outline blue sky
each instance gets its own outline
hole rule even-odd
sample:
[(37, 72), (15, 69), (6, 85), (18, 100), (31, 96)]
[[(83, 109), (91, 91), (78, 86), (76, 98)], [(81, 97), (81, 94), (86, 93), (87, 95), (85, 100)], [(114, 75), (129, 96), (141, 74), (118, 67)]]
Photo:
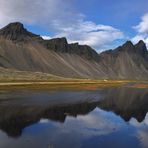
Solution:
[(66, 36), (69, 42), (78, 42), (81, 44), (87, 44), (99, 51), (107, 49), (113, 48), (123, 43), (127, 40), (131, 40), (135, 43), (142, 39), (148, 44), (148, 0), (44, 0), (44, 4), (42, 0), (0, 0), (0, 26), (3, 26), (11, 22), (19, 21), (25, 24), (25, 27), (29, 30), (44, 37), (46, 39), (57, 37), (61, 37)]

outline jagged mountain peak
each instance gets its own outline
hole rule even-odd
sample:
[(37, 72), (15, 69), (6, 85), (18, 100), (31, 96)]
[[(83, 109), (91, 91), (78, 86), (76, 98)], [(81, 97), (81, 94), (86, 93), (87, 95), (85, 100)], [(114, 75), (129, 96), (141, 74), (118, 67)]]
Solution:
[[(109, 53), (113, 53), (113, 54), (122, 52), (135, 53), (142, 55), (148, 54), (147, 53), (147, 49), (146, 45), (143, 40), (141, 40), (136, 44), (135, 45), (130, 41), (125, 42), (123, 45), (122, 45), (113, 50), (111, 50), (113, 51)], [(106, 51), (105, 52), (106, 54)]]
[(115, 49), (112, 50), (112, 53), (117, 54), (115, 53), (124, 52), (130, 52), (134, 51), (134, 46), (132, 42), (131, 41), (127, 41), (122, 45), (120, 46)]
[(147, 48), (145, 42), (142, 40), (141, 40), (134, 46), (136, 47), (142, 49), (140, 50), (145, 50), (146, 52)]
[(129, 40), (127, 41), (122, 45), (124, 46), (128, 46), (126, 45), (130, 46), (134, 46), (133, 43)]
[[(86, 78), (109, 79), (148, 79), (148, 52), (145, 44), (143, 41), (139, 41), (135, 46), (131, 41), (128, 41), (122, 45), (115, 49), (109, 50), (99, 54), (92, 48), (86, 45), (80, 45), (77, 43), (68, 43), (65, 37), (46, 40), (43, 39), (39, 36), (27, 31), (21, 23), (15, 22), (8, 25), (0, 30), (0, 67), (9, 69), (13, 69), (25, 71), (35, 71), (47, 73), (64, 77)], [(17, 46), (21, 43), (22, 46)]]
[(141, 44), (145, 45), (145, 42), (142, 40), (138, 40), (140, 41), (136, 44)]
[(147, 56), (147, 52), (148, 53), (146, 45), (143, 40), (141, 40), (135, 45), (135, 49), (137, 53), (142, 55), (143, 56)]
[(122, 49), (125, 51), (133, 51), (134, 47), (133, 43), (131, 41), (127, 41), (126, 43), (122, 45)]
[(67, 37), (63, 37), (59, 38), (55, 38), (47, 40), (47, 42), (55, 42), (53, 43), (59, 42), (64, 44), (68, 44), (68, 42), (66, 38)]
[(0, 29), (0, 36), (5, 38), (6, 39), (14, 41), (24, 41), (28, 40), (32, 38), (38, 38), (39, 36), (40, 35), (36, 35), (28, 31), (26, 30), (28, 29), (25, 29), (23, 24), (19, 22), (13, 22), (15, 23), (11, 23), (4, 27), (5, 28)]
[(7, 31), (5, 30), (13, 31), (11, 30), (15, 31), (18, 31), (19, 32), (23, 30), (25, 30), (24, 27), (24, 25), (22, 23), (18, 22), (13, 22), (15, 23), (11, 23), (6, 26), (1, 30), (5, 31), (3, 30)]
[(54, 51), (57, 52), (63, 53), (76, 54), (82, 57), (84, 57), (91, 60), (98, 60), (99, 58), (99, 56), (97, 52), (89, 46), (87, 45), (79, 45), (79, 43), (73, 43), (69, 44), (66, 38), (64, 37), (60, 38), (55, 38), (48, 40), (43, 40), (42, 43), (46, 48)]
[(11, 23), (6, 26), (0, 30), (0, 35), (2, 35), (6, 37), (7, 36), (11, 34), (17, 34), (15, 35), (20, 34), (26, 34), (28, 31), (25, 29), (23, 24), (19, 22), (13, 22), (15, 23)]

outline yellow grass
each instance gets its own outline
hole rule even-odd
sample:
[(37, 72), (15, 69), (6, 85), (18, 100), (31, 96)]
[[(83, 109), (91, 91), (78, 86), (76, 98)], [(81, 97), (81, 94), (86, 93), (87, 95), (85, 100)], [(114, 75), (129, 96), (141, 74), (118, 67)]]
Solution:
[(134, 84), (134, 85), (130, 87), (135, 88), (142, 88), (140, 89), (144, 88), (148, 88), (148, 84)]
[(74, 90), (95, 90), (103, 88), (111, 87), (115, 87), (120, 86), (124, 84), (128, 83), (128, 81), (123, 81), (111, 80), (107, 81), (101, 80), (90, 80), (82, 79), (84, 80), (76, 79), (72, 80), (68, 79), (68, 80), (61, 81), (63, 80), (57, 81), (55, 80), (47, 82), (47, 81), (32, 82), (26, 81), (28, 82), (20, 81), (0, 82), (0, 90), (7, 89), (27, 89), (44, 90), (59, 90), (63, 89)]

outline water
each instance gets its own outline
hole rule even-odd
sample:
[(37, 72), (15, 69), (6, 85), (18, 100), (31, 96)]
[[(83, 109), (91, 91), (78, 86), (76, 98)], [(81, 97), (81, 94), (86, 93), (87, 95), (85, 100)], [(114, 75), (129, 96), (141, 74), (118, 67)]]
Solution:
[(137, 89), (121, 87), (120, 88), (116, 88), (93, 91), (43, 91), (39, 92), (33, 91), (4, 91), (0, 92), (0, 148), (133, 148), (147, 148), (148, 146), (148, 89)]

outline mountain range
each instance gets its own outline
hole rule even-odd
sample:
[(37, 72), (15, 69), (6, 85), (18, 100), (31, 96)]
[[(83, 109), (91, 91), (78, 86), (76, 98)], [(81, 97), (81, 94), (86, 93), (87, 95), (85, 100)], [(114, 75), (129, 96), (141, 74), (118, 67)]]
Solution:
[(87, 45), (79, 45), (79, 43), (75, 43), (69, 44), (65, 37), (61, 38), (56, 38), (48, 40), (44, 40), (41, 36), (27, 31), (21, 23), (17, 22), (9, 24), (0, 30), (0, 67), (3, 71), (7, 70), (16, 71), (21, 71), (36, 72), (45, 73), (57, 76), (69, 78), (78, 78), (101, 79), (133, 79), (144, 80), (148, 79), (148, 51), (145, 43), (141, 39), (135, 46), (131, 41), (127, 41), (124, 45), (120, 46), (115, 49), (104, 51), (101, 53), (97, 53), (94, 49)]

